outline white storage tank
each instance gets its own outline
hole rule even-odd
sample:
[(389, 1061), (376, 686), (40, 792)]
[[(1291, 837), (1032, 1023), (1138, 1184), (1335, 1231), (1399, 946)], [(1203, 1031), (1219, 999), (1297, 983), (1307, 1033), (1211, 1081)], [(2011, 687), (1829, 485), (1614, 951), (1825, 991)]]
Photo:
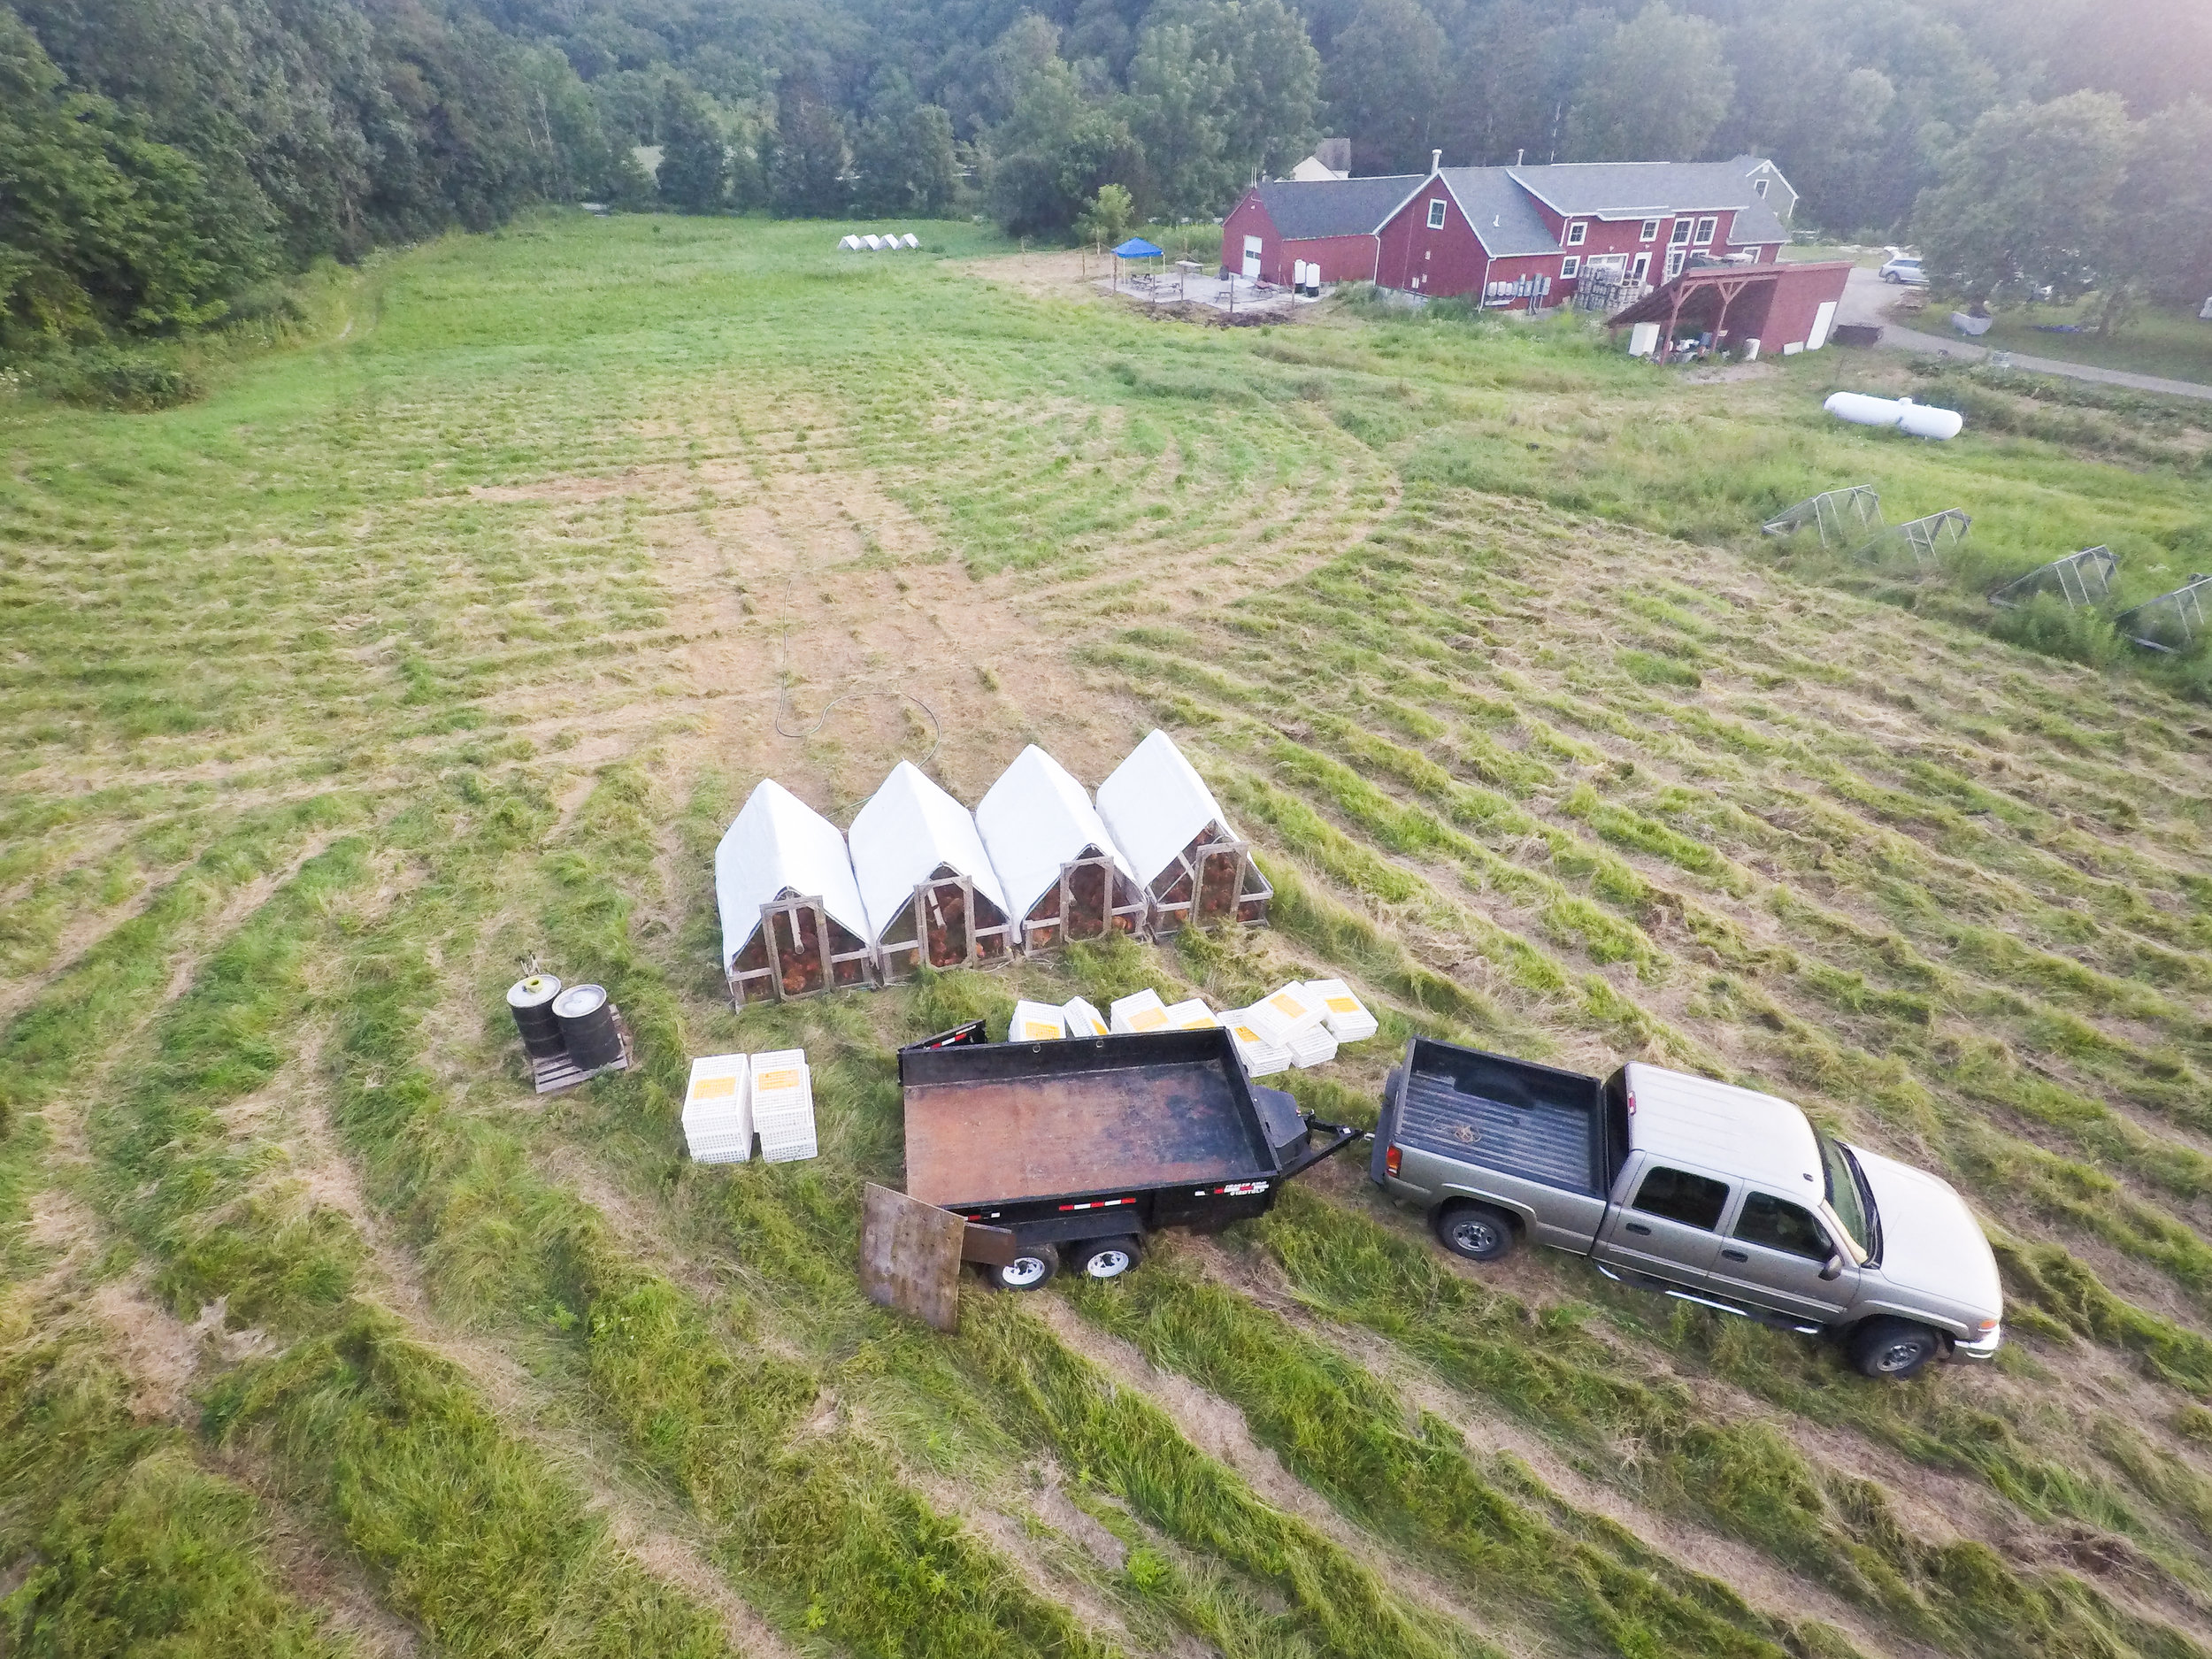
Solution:
[(1915, 437), (1944, 442), (1956, 436), (1962, 428), (1962, 416), (1955, 411), (1918, 404), (1909, 399), (1887, 399), (1858, 393), (1839, 392), (1832, 395), (1823, 406), (1828, 414), (1854, 424), (1897, 429)]

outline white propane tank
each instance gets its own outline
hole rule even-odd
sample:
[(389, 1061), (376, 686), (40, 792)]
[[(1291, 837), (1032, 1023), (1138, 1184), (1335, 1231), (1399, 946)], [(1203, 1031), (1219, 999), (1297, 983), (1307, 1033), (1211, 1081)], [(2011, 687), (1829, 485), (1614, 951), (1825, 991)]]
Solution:
[(1823, 406), (1827, 413), (1848, 422), (1872, 426), (1893, 428), (1924, 439), (1944, 441), (1955, 437), (1962, 428), (1962, 418), (1958, 412), (1916, 404), (1909, 399), (1891, 400), (1857, 393), (1841, 392), (1832, 395)]

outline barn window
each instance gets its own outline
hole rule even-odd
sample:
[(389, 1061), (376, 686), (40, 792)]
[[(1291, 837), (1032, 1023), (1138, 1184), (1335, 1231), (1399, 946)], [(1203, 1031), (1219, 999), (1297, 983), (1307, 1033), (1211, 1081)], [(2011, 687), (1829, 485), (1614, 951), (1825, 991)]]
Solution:
[(1768, 194), (1770, 180), (1764, 178), (1755, 180), (1755, 192), (1762, 199), (1765, 198)]
[(1569, 255), (1563, 257), (1561, 271), (1562, 280), (1571, 280), (1578, 276), (1580, 265), (1580, 256)]
[(1569, 226), (1567, 240), (1569, 246), (1581, 246), (1586, 239), (1587, 223), (1581, 221), (1575, 221)]
[(1678, 247), (1685, 246), (1689, 242), (1693, 222), (1686, 218), (1675, 220), (1671, 238), (1671, 245)]
[(1655, 239), (1658, 234), (1661, 222), (1658, 219), (1650, 219), (1643, 221), (1640, 232), (1640, 242), (1650, 242)]
[(1697, 221), (1695, 242), (1700, 245), (1709, 244), (1713, 239), (1717, 223), (1716, 218), (1707, 217)]
[(1432, 229), (1442, 228), (1446, 221), (1447, 206), (1444, 199), (1437, 198), (1431, 201), (1428, 206), (1427, 227)]

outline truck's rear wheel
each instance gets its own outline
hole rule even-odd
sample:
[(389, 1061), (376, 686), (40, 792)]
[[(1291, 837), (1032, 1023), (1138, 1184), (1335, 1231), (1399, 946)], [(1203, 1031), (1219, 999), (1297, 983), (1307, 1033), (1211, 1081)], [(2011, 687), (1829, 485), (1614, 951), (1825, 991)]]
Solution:
[(1518, 1231), (1510, 1217), (1502, 1211), (1485, 1204), (1463, 1202), (1444, 1205), (1437, 1213), (1433, 1225), (1436, 1235), (1446, 1248), (1463, 1257), (1479, 1262), (1494, 1262), (1509, 1256), (1518, 1242)]
[(987, 1279), (997, 1288), (1016, 1292), (1038, 1290), (1055, 1275), (1059, 1266), (1058, 1254), (1054, 1245), (1043, 1244), (1024, 1248), (1010, 1263), (987, 1270)]
[(1140, 1240), (1133, 1235), (1086, 1241), (1079, 1247), (1078, 1266), (1083, 1275), (1094, 1279), (1107, 1279), (1119, 1277), (1134, 1269), (1142, 1260), (1142, 1247)]
[(1912, 1378), (1941, 1352), (1941, 1339), (1930, 1328), (1899, 1318), (1877, 1318), (1862, 1325), (1850, 1335), (1848, 1355), (1855, 1367), (1864, 1375), (1878, 1379), (1901, 1381)]

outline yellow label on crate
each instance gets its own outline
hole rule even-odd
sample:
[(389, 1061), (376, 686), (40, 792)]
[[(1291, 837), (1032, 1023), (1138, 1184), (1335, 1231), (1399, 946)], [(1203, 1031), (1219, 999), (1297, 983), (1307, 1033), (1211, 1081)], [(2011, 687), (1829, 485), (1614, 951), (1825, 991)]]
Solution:
[(1247, 1025), (1239, 1025), (1233, 1028), (1233, 1033), (1235, 1037), (1245, 1043), (1256, 1046), (1263, 1046), (1263, 1041), (1257, 1033)]
[(801, 1074), (798, 1070), (787, 1068), (768, 1072), (757, 1080), (757, 1089), (769, 1091), (795, 1088), (799, 1085)]
[(1024, 1021), (1023, 1037), (1033, 1040), (1051, 1040), (1062, 1038), (1064, 1031), (1064, 1026), (1034, 1020)]
[(1279, 1012), (1294, 1018), (1302, 1016), (1306, 1011), (1306, 1006), (1302, 1001), (1289, 992), (1279, 992), (1269, 999), (1270, 1005), (1276, 1008)]
[(725, 1076), (702, 1079), (693, 1087), (691, 1096), (694, 1101), (732, 1096), (735, 1092), (736, 1081), (735, 1078)]
[(1130, 1025), (1138, 1031), (1150, 1030), (1166, 1024), (1167, 1017), (1164, 1009), (1143, 1009), (1136, 1011), (1130, 1016)]
[(1357, 1013), (1360, 1006), (1356, 998), (1348, 996), (1332, 996), (1326, 1000), (1326, 1006), (1332, 1011), (1340, 1013)]

